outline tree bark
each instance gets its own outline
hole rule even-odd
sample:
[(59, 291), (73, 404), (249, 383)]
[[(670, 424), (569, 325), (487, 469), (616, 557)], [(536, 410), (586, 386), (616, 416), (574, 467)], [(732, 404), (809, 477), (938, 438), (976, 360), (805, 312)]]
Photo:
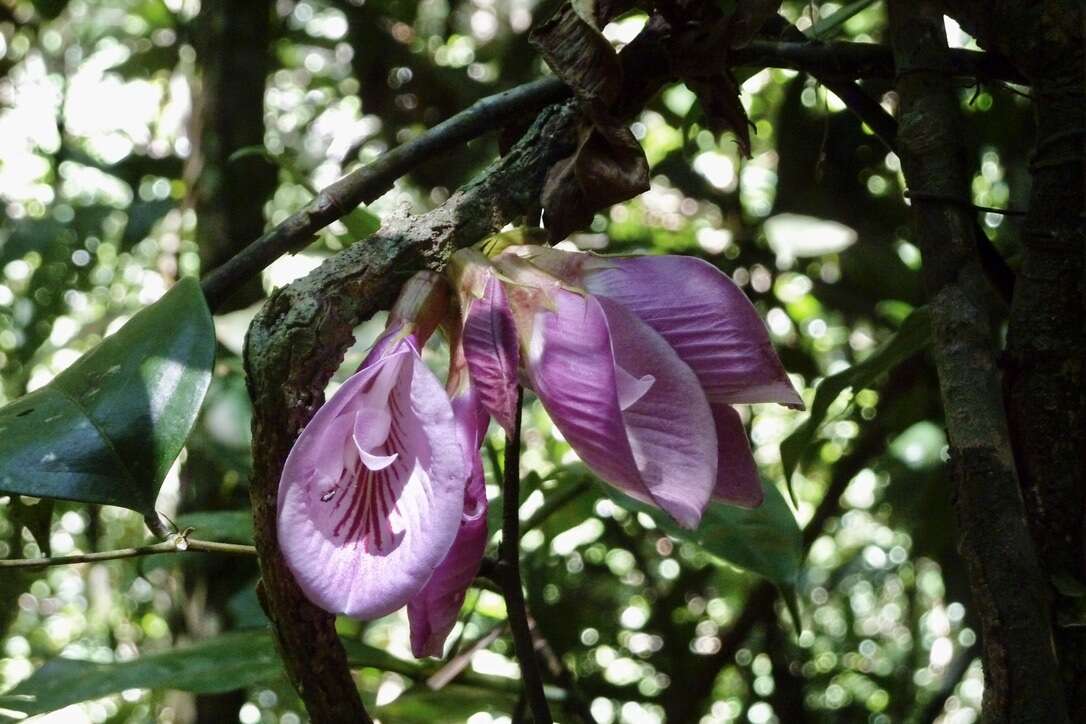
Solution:
[[(273, 6), (269, 0), (248, 0), (236, 3), (206, 2), (196, 20), (196, 42), (200, 72), (196, 101), (193, 155), (186, 171), (193, 189), (193, 203), (198, 221), (196, 233), (204, 275), (234, 256), (246, 240), (260, 238), (265, 226), (264, 205), (277, 186), (277, 168), (259, 153), (231, 158), (241, 148), (264, 148), (264, 95), (271, 64), (271, 22)], [(251, 304), (262, 296), (260, 281), (252, 280), (230, 300), (234, 308)]]
[[(199, 81), (195, 90), (195, 116), (191, 135), (195, 148), (186, 172), (190, 177), (191, 198), (197, 220), (195, 235), (205, 273), (237, 253), (240, 241), (261, 235), (265, 224), (263, 207), (276, 188), (276, 169), (259, 156), (230, 160), (233, 153), (248, 146), (264, 146), (264, 93), (270, 66), (270, 21), (273, 10), (270, 0), (250, 0), (239, 3), (205, 3), (196, 19)], [(228, 600), (246, 584), (251, 585), (256, 573), (253, 563), (223, 559), (178, 562), (184, 579), (185, 601), (178, 614), (177, 631), (180, 637), (198, 640), (212, 637), (229, 627)], [(191, 447), (181, 470), (182, 494), (178, 512), (232, 508), (238, 505), (237, 495), (228, 495), (218, 483), (224, 471), (217, 460), (200, 447)], [(235, 720), (247, 697), (245, 688), (225, 692), (194, 695), (195, 721), (208, 723)], [(250, 304), (263, 296), (258, 276), (230, 300), (236, 306)]]
[(1032, 181), (1028, 213), (1023, 228), (1023, 261), (1011, 309), (1007, 338), (1006, 390), (1013, 444), (1032, 533), (1051, 586), (1054, 632), (1069, 711), (1086, 712), (1086, 633), (1077, 620), (1078, 599), (1066, 595), (1069, 589), (1086, 585), (1086, 310), (1086, 216), (1086, 46), (1083, 4), (1074, 0), (1049, 0), (1039, 3), (980, 3), (975, 0), (950, 0), (948, 11), (987, 48), (1005, 55), (1031, 85), (1036, 124), (1036, 143), (1030, 166)]
[(958, 94), (942, 71), (948, 52), (941, 13), (934, 2), (890, 2), (890, 26), (895, 49), (901, 107), (898, 143), (904, 174), (910, 189), (930, 196), (913, 201), (915, 242), (924, 255), (923, 274), (932, 315), (934, 351), (950, 439), (961, 547), (982, 629), (985, 684), (983, 715), (987, 722), (1063, 722), (1068, 718), (1058, 674), (1045, 582), (1029, 532), (1005, 415), (996, 355), (992, 291), (985, 280), (978, 254), (974, 210), (955, 202), (932, 199), (969, 199), (971, 175), (964, 157)]

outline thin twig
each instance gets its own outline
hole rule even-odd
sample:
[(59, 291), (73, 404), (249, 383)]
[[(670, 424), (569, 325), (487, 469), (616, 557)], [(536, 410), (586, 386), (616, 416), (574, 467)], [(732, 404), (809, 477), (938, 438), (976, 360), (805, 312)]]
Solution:
[[(241, 286), (282, 255), (306, 245), (317, 232), (364, 204), (384, 195), (396, 180), (429, 159), (571, 95), (569, 89), (554, 77), (531, 82), (482, 99), (415, 138), (395, 148), (323, 189), (307, 206), (261, 236), (204, 278), (201, 284), (208, 304), (213, 311)], [(755, 41), (728, 54), (728, 65), (793, 68), (823, 77), (824, 84), (840, 94), (827, 77), (841, 82), (860, 77), (893, 77), (892, 51), (886, 46), (868, 43), (811, 43), (799, 35), (796, 42)], [(951, 54), (949, 74), (1025, 83), (1007, 63), (991, 53), (962, 50)]]
[(562, 489), (546, 497), (543, 504), (524, 522), (523, 527), (524, 532), (534, 530), (543, 524), (551, 516), (580, 495), (587, 491), (591, 484), (586, 479), (568, 485)]
[(476, 652), (486, 648), (504, 633), (509, 624), (503, 623), (492, 628), (485, 634), (469, 644), (464, 651), (454, 656), (439, 669), (427, 678), (425, 682), (428, 688), (435, 691), (440, 690), (457, 678), (468, 666)]
[[(744, 47), (729, 51), (729, 63), (735, 66), (778, 67), (852, 79), (880, 78), (891, 79), (896, 76), (892, 48), (888, 45), (841, 41), (825, 43), (812, 41), (802, 42), (797, 35), (795, 42), (754, 39)], [(1006, 81), (1020, 85), (1028, 85), (1028, 81), (1004, 58), (991, 53), (960, 49), (954, 49), (949, 53), (944, 71), (950, 76)]]
[(566, 708), (585, 724), (597, 724), (593, 716), (588, 705), (579, 693), (576, 683), (571, 673), (539, 628), (538, 623), (533, 618), (530, 622), (536, 649), (542, 657), (552, 678), (567, 693)]
[(184, 532), (172, 536), (166, 541), (145, 546), (81, 554), (34, 559), (14, 559), (0, 560), (0, 568), (23, 568), (34, 569), (55, 566), (123, 559), (150, 555), (192, 552), (204, 552), (256, 556), (256, 550), (254, 546), (216, 542), (190, 538)]
[(507, 614), (513, 637), (515, 652), (521, 668), (525, 694), (536, 724), (550, 724), (552, 720), (545, 696), (539, 663), (536, 657), (523, 594), (519, 563), (519, 509), (520, 505), (519, 482), (519, 463), (523, 389), (518, 387), (517, 409), (512, 433), (506, 441), (504, 472), (502, 543), (500, 549), (500, 576), (506, 603)]

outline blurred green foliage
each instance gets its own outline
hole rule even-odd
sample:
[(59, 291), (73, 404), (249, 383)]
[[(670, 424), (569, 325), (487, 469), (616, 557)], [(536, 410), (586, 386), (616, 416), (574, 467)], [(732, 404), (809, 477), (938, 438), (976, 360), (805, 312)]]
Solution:
[[(981, 695), (973, 614), (954, 542), (940, 397), (929, 358), (924, 354), (851, 380), (859, 388), (828, 402), (823, 423), (811, 425), (795, 483), (795, 518), (805, 529), (802, 563), (794, 582), (803, 627), (797, 635), (779, 597), (759, 598), (760, 577), (719, 561), (710, 546), (671, 536), (645, 512), (615, 504), (598, 486), (570, 479), (576, 458), (536, 402), (525, 408), (524, 566), (530, 612), (600, 722), (659, 722), (694, 695), (694, 717), (707, 722), (974, 721)], [(0, 3), (0, 238), (0, 404), (42, 387), (177, 280), (202, 271), (192, 194), (201, 167), (201, 67), (210, 60), (195, 53), (201, 8), (197, 0), (6, 0)], [(802, 73), (740, 68), (744, 101), (755, 127), (752, 160), (741, 159), (732, 138), (702, 128), (692, 92), (679, 84), (662, 92), (632, 125), (652, 165), (652, 190), (598, 215), (574, 244), (608, 252), (679, 253), (705, 258), (732, 276), (752, 298), (809, 406), (821, 381), (867, 360), (922, 302), (918, 250), (910, 243), (899, 163), (838, 100)], [(269, 654), (252, 561), (191, 555), (62, 567), (0, 577), (0, 691), (44, 691), (45, 676), (64, 671), (76, 680), (54, 722), (209, 721), (204, 693), (234, 690), (226, 708), (241, 722), (300, 722), (305, 712)], [(264, 153), (275, 161), (276, 191), (261, 204), (267, 225), (282, 221), (322, 186), (480, 98), (544, 74), (526, 33), (554, 4), (522, 0), (274, 0), (267, 52), (273, 60), (264, 98)], [(217, 359), (207, 399), (179, 465), (167, 477), (157, 507), (206, 538), (246, 541), (249, 409), (239, 357), (252, 306), (216, 317)], [(400, 613), (370, 624), (341, 620), (343, 639), (385, 656), (353, 656), (363, 697), (385, 721), (509, 722), (516, 703), (516, 665), (507, 636), (479, 649), (455, 684), (430, 692), (410, 658), (405, 618)], [(492, 136), (428, 162), (356, 218), (334, 224), (301, 254), (283, 258), (263, 274), (264, 290), (285, 284), (392, 215), (437, 206), (498, 153)], [(976, 204), (1021, 206), (1026, 182), (1026, 101), (998, 86), (961, 89), (962, 108), (973, 126)], [(57, 502), (48, 532), (25, 513), (36, 501), (7, 498), (0, 505), (0, 557), (38, 557), (46, 537), (54, 555), (139, 545), (146, 535), (140, 515), (120, 508)], [(885, 43), (882, 3), (846, 3), (859, 12), (838, 18), (842, 3), (792, 1), (781, 12), (806, 30), (816, 23), (839, 39)], [(742, 411), (763, 476), (785, 506), (780, 445), (807, 417), (772, 405)], [(471, 593), (452, 639), (461, 651), (505, 621), (502, 597), (484, 588)], [(133, 665), (170, 659), (186, 645), (211, 653), (211, 689)], [(1014, 260), (1013, 221), (988, 213), (980, 221), (999, 249)], [(646, 18), (634, 12), (606, 28), (612, 43), (630, 42)], [(357, 365), (382, 322), (361, 327), (339, 380)], [(893, 105), (890, 83), (865, 82), (867, 92)], [(0, 720), (26, 705), (0, 693)], [(698, 695), (687, 684), (708, 676), (709, 689)], [(767, 551), (748, 537), (755, 559)]]

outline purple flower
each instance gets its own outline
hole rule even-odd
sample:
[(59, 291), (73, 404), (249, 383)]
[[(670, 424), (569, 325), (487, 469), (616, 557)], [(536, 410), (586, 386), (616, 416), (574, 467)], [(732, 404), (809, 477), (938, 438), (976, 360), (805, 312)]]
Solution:
[(528, 257), (535, 264), (571, 284), (582, 286), (587, 292), (619, 303), (660, 334), (697, 376), (711, 406), (717, 434), (718, 472), (712, 495), (713, 499), (744, 507), (760, 506), (764, 493), (741, 421), (731, 405), (738, 403), (775, 403), (802, 410), (803, 401), (794, 389), (772, 345), (764, 325), (750, 301), (732, 280), (704, 260), (681, 256), (602, 257), (591, 254), (532, 246), (512, 247), (508, 252)]
[(660, 507), (685, 526), (695, 527), (708, 500), (716, 473), (716, 442), (711, 412), (695, 375), (679, 358), (662, 337), (622, 307), (609, 300), (567, 289), (559, 281), (515, 255), (504, 255), (494, 262), (508, 282), (505, 286), (519, 338), (525, 376), (559, 430), (584, 461), (600, 478), (637, 498)]
[(491, 261), (475, 250), (457, 252), (450, 266), (459, 300), (460, 321), (449, 329), (453, 353), (445, 389), (421, 360), (419, 349), (446, 314), (447, 290), (438, 276), (424, 272), (410, 279), (393, 309), (386, 329), (360, 368), (316, 414), (299, 437), (284, 466), (279, 490), (278, 540), (285, 559), (306, 596), (327, 610), (367, 620), (407, 607), (415, 656), (439, 655), (480, 566), (487, 541), (485, 484), (479, 449), (491, 415), (508, 431), (515, 420), (518, 383), (533, 389), (561, 433), (590, 469), (623, 492), (663, 509), (682, 525), (695, 528), (711, 498), (749, 507), (762, 503), (762, 487), (735, 403), (774, 402), (802, 408), (752, 304), (729, 279), (707, 263), (686, 257), (607, 258), (534, 246), (512, 246)]
[(472, 463), (461, 444), (456, 418), (445, 390), (419, 357), (419, 348), (443, 313), (445, 292), (439, 276), (424, 274), (409, 281), (390, 317), (390, 325), (359, 370), (317, 412), (301, 434), (285, 463), (279, 487), (277, 530), (280, 548), (300, 587), (312, 601), (329, 611), (368, 620), (400, 609), (423, 588), (447, 554), (459, 530), (464, 506), (464, 491)]
[(481, 404), (464, 368), (462, 349), (455, 349), (448, 388), (452, 394), (452, 406), (461, 445), (470, 460), (471, 471), (463, 492), (463, 510), (455, 540), (429, 581), (408, 603), (412, 652), (416, 657), (441, 656), (445, 640), (455, 624), (467, 592), (479, 570), (488, 540), (487, 519), (488, 506), (482, 462), (479, 452), (488, 425), (488, 415)]
[[(604, 257), (537, 246), (512, 246), (493, 262), (507, 282), (508, 312), (488, 313), (488, 319), (512, 315), (521, 339), (527, 383), (536, 392), (558, 428), (589, 467), (607, 482), (670, 513), (680, 523), (693, 528), (710, 498), (746, 507), (759, 506), (764, 494), (744, 429), (732, 403), (777, 402), (792, 407), (803, 407), (772, 346), (762, 320), (741, 290), (727, 277), (706, 262), (690, 257)], [(505, 339), (512, 333), (504, 331), (494, 337)], [(489, 306), (501, 304), (497, 294)]]

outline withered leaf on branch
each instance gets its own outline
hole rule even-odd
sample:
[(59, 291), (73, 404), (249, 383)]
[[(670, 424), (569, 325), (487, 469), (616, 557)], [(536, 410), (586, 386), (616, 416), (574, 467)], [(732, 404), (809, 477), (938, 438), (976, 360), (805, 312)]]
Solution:
[(613, 110), (622, 88), (622, 70), (617, 53), (598, 29), (610, 19), (631, 6), (626, 0), (611, 0), (604, 4), (588, 0), (571, 0), (533, 32), (531, 40), (558, 77), (571, 87), (586, 119), (578, 130), (578, 146), (573, 155), (555, 165), (548, 175), (542, 195), (545, 223), (552, 238), (558, 240), (590, 222), (595, 211), (634, 196), (648, 189), (648, 164), (640, 145), (626, 126), (615, 115)]
[(579, 130), (579, 144), (574, 154), (554, 165), (548, 174), (542, 193), (544, 221), (552, 240), (561, 240), (571, 232), (588, 224), (596, 211), (636, 196), (649, 189), (648, 164), (641, 146), (628, 128), (622, 125), (599, 127), (585, 120)]
[(579, 0), (562, 5), (549, 19), (532, 31), (529, 42), (539, 51), (555, 74), (572, 89), (583, 110), (591, 117), (601, 114), (607, 115), (621, 87), (622, 72), (618, 57), (610, 43), (600, 32), (594, 2)]
[(675, 58), (677, 74), (698, 96), (707, 127), (715, 133), (733, 131), (742, 154), (749, 157), (751, 152), (750, 135), (750, 122), (740, 100), (739, 87), (730, 71), (729, 54), (732, 49), (746, 45), (767, 22), (775, 16), (780, 3), (772, 0), (737, 0), (718, 4), (716, 17), (688, 27), (683, 33), (673, 39), (672, 53)]

